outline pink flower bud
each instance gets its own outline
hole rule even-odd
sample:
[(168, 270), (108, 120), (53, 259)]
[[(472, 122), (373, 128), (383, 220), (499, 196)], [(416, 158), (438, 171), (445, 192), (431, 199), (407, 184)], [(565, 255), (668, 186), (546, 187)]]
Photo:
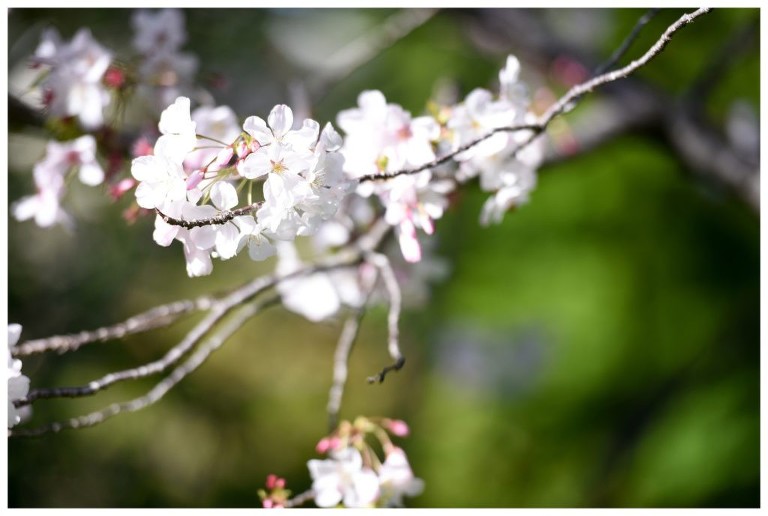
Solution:
[(124, 194), (135, 186), (136, 182), (133, 178), (125, 178), (120, 181), (116, 184), (109, 187), (109, 195), (115, 200), (119, 199)]
[(203, 172), (199, 170), (194, 170), (186, 180), (186, 189), (191, 190), (195, 188), (202, 180), (204, 176)]
[(218, 171), (227, 166), (234, 154), (234, 149), (231, 147), (224, 147), (217, 155), (214, 162), (206, 169), (213, 172)]
[(405, 437), (409, 435), (410, 431), (407, 423), (401, 420), (387, 420), (387, 428), (393, 435), (401, 437)]
[(271, 490), (275, 489), (277, 483), (280, 479), (277, 475), (273, 474), (269, 474), (267, 478), (266, 485), (267, 488)]
[(239, 158), (243, 158), (244, 157), (249, 153), (248, 148), (246, 142), (241, 139), (237, 143), (236, 148), (234, 149), (236, 154)]
[(124, 85), (125, 79), (125, 75), (122, 70), (114, 67), (109, 67), (105, 73), (104, 72), (103, 80), (106, 86), (111, 88), (118, 89)]
[(326, 437), (325, 437), (319, 441), (316, 446), (316, 451), (321, 454), (327, 453), (331, 447), (330, 442), (330, 438)]
[(153, 147), (145, 137), (141, 137), (133, 143), (132, 152), (133, 157), (136, 157), (152, 155), (154, 154)]

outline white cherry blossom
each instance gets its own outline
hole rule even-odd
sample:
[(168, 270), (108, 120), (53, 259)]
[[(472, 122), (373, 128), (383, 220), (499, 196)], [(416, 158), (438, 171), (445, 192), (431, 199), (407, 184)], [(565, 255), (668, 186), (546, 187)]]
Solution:
[(168, 202), (185, 200), (187, 196), (187, 177), (180, 162), (174, 161), (163, 155), (152, 155), (135, 158), (132, 163), (131, 172), (134, 178), (139, 182), (135, 193), (137, 202), (141, 207), (149, 209), (159, 208), (162, 212)]
[(275, 254), (275, 249), (271, 242), (264, 234), (264, 227), (257, 223), (253, 216), (249, 215), (234, 217), (233, 222), (239, 228), (240, 234), (240, 238), (237, 249), (237, 253), (247, 245), (250, 258), (255, 261), (261, 261)]
[(190, 113), (190, 100), (186, 97), (179, 97), (162, 112), (158, 126), (161, 134), (154, 146), (154, 154), (164, 156), (175, 162), (182, 163), (187, 155), (194, 149), (197, 143), (196, 132), (196, 123), (192, 119)]
[(379, 495), (379, 481), (375, 472), (369, 468), (364, 466), (360, 452), (353, 448), (346, 448), (331, 453), (331, 458), (326, 460), (309, 460), (308, 467), (313, 481), (312, 488), (315, 493), (315, 503), (320, 507), (333, 507), (341, 503), (347, 507), (353, 508), (372, 507)]
[(186, 41), (187, 36), (184, 25), (184, 19), (180, 10), (167, 8), (152, 12), (145, 9), (134, 11), (131, 21), (134, 31), (133, 46), (143, 54), (172, 53), (179, 49)]
[(101, 80), (112, 59), (111, 53), (94, 40), (88, 29), (80, 29), (69, 43), (65, 43), (54, 29), (50, 29), (45, 32), (33, 58), (37, 63), (49, 66), (51, 70), (41, 85), (46, 94), (50, 114), (61, 117), (76, 116), (85, 129), (90, 130), (100, 127), (103, 123), (103, 108), (108, 105), (110, 97)]
[(215, 140), (229, 144), (233, 142), (242, 133), (234, 112), (229, 106), (212, 107), (208, 106), (200, 106), (191, 113), (191, 119), (195, 124), (193, 131), (207, 138), (200, 141), (197, 149), (186, 155), (184, 162), (185, 169), (194, 170), (202, 168), (215, 159), (221, 150)]
[(378, 472), (381, 492), (380, 505), (393, 507), (399, 507), (403, 506), (403, 496), (416, 496), (422, 493), (424, 486), (423, 480), (415, 477), (406, 456), (405, 451), (398, 447), (393, 447), (387, 454), (386, 458)]
[(275, 143), (282, 143), (284, 136), (291, 131), (293, 123), (293, 112), (289, 106), (282, 104), (274, 107), (271, 111), (266, 122), (260, 117), (256, 116), (249, 116), (244, 122), (243, 129), (255, 139), (261, 146), (265, 146)]

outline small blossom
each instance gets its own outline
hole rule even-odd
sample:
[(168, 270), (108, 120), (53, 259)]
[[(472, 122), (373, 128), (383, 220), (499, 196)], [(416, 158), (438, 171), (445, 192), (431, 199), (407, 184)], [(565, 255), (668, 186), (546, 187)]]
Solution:
[(196, 123), (192, 119), (190, 113), (190, 100), (186, 97), (179, 97), (162, 112), (158, 126), (161, 134), (154, 147), (154, 154), (165, 156), (175, 162), (182, 163), (187, 155), (193, 150), (197, 143), (196, 130)]
[(110, 97), (102, 82), (102, 78), (107, 70), (112, 58), (110, 53), (95, 41), (87, 29), (80, 29), (69, 43), (64, 43), (56, 31), (50, 28), (43, 35), (43, 40), (37, 48), (34, 58), (35, 62), (50, 66), (50, 72), (41, 85), (47, 96), (47, 105), (52, 115), (61, 117), (76, 116), (85, 129), (90, 130), (100, 127), (103, 123), (103, 108), (109, 103)]
[(353, 448), (346, 448), (332, 453), (330, 460), (308, 460), (308, 467), (313, 481), (312, 488), (315, 493), (315, 503), (320, 507), (334, 507), (341, 502), (344, 506), (353, 508), (372, 507), (379, 495), (379, 481), (375, 472), (364, 465), (360, 452)]
[[(223, 148), (215, 142), (233, 143), (237, 137), (242, 133), (234, 112), (227, 106), (212, 107), (208, 106), (197, 107), (192, 113), (191, 118), (195, 125), (193, 131), (205, 137), (201, 142), (200, 148), (192, 151), (183, 159), (186, 170), (202, 169), (214, 160), (227, 164), (232, 156), (232, 147)], [(225, 151), (222, 155), (218, 156), (221, 151)]]
[(422, 493), (424, 488), (424, 481), (415, 477), (407, 459), (405, 452), (401, 448), (393, 447), (387, 454), (386, 458), (378, 473), (381, 492), (381, 497), (379, 504), (385, 506), (395, 506), (399, 507), (403, 505), (403, 496), (416, 496)]

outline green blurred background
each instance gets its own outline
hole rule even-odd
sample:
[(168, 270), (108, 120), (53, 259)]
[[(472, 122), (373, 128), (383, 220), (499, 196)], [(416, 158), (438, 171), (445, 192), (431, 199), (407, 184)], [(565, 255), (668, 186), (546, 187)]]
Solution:
[[(447, 279), (434, 287), (427, 303), (403, 314), (401, 345), (409, 363), (380, 386), (363, 381), (387, 362), (385, 312), (378, 308), (367, 315), (353, 355), (342, 416), (383, 415), (407, 420), (413, 435), (400, 441), (427, 489), (407, 504), (414, 507), (602, 507), (759, 506), (759, 216), (735, 195), (691, 172), (652, 127), (620, 135), (591, 152), (544, 166), (530, 202), (493, 228), (481, 228), (477, 221), (486, 195), (470, 184), (457, 196), (455, 205), (437, 225), (437, 251), (450, 267)], [(286, 477), (295, 493), (311, 487), (306, 463), (326, 429), (325, 407), (339, 322), (312, 324), (278, 306), (249, 322), (225, 347), (154, 406), (135, 414), (121, 415), (97, 427), (34, 439), (9, 440), (8, 486), (10, 507), (259, 507), (257, 492), (270, 472)], [(389, 100), (419, 114), (432, 94), (453, 88), (461, 98), (474, 87), (491, 87), (507, 53), (518, 54), (531, 89), (566, 90), (551, 73), (551, 61), (524, 49), (511, 48), (486, 24), (499, 13), (445, 9), (343, 77), (321, 78), (323, 57), (351, 38), (371, 32), (396, 13), (392, 10), (206, 10), (185, 10), (189, 35), (185, 50), (200, 56), (200, 78), (225, 77), (225, 86), (212, 92), (217, 102), (231, 105), (241, 117), (267, 114), (273, 104), (295, 100), (288, 93), (290, 84), (315, 84), (308, 94), (313, 116), (323, 123), (354, 104), (361, 89), (381, 89)], [(89, 188), (73, 184), (64, 206), (79, 219), (74, 233), (8, 220), (9, 321), (23, 324), (22, 338), (36, 338), (111, 324), (157, 304), (232, 287), (273, 267), (240, 258), (217, 263), (209, 278), (187, 279), (180, 245), (164, 249), (152, 243), (150, 218), (126, 226), (120, 215), (130, 199), (113, 204)], [(81, 385), (103, 374), (159, 358), (197, 319), (176, 326), (78, 351), (23, 360), (33, 386)], [(720, 9), (684, 29), (661, 56), (638, 75), (663, 95), (683, 95), (730, 36), (758, 22), (759, 11)], [(130, 51), (129, 11), (112, 9), (65, 10), (13, 9), (9, 14), (9, 71), (24, 66), (44, 27), (53, 23), (67, 39), (82, 25), (116, 53)], [(601, 63), (619, 44), (645, 10), (503, 11), (506, 17), (530, 17), (550, 30), (538, 36)], [(722, 129), (736, 104), (759, 114), (759, 49), (754, 36), (713, 86), (701, 114)], [(32, 192), (31, 164), (42, 156), (43, 131), (10, 121), (8, 184), (10, 202)], [(149, 381), (116, 386), (91, 399), (38, 401), (30, 426), (77, 415), (141, 394), (153, 384)], [(682, 11), (660, 11), (622, 62), (638, 56)], [(589, 116), (595, 100), (590, 98), (564, 120)]]

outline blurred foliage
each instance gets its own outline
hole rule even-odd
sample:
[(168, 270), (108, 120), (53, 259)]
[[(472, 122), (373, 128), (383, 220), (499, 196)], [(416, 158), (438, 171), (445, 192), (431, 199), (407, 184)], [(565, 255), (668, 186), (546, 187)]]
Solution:
[[(469, 185), (437, 227), (439, 253), (447, 258), (451, 272), (424, 307), (404, 314), (401, 343), (409, 363), (382, 385), (368, 386), (363, 379), (386, 363), (384, 310), (374, 310), (366, 317), (352, 359), (342, 416), (385, 415), (409, 421), (413, 436), (401, 441), (427, 490), (408, 504), (418, 507), (759, 506), (759, 219), (726, 193), (700, 183), (652, 133), (626, 135), (588, 154), (543, 168), (531, 201), (494, 227), (481, 229), (476, 221), (486, 194)], [(312, 324), (278, 307), (249, 322), (223, 349), (152, 408), (90, 428), (32, 440), (9, 440), (8, 486), (10, 507), (258, 507), (257, 491), (270, 472), (284, 476), (296, 493), (311, 486), (306, 464), (326, 429), (325, 405), (339, 323)], [(22, 339), (71, 332), (116, 322), (156, 304), (234, 286), (272, 267), (241, 258), (216, 263), (212, 277), (187, 279), (181, 249), (154, 246), (149, 219), (127, 226), (119, 216), (129, 200), (112, 205), (84, 187), (71, 191), (66, 204), (80, 221), (74, 233), (8, 220), (9, 321), (23, 324)], [(290, 31), (295, 20), (326, 23), (331, 40), (347, 20), (365, 34), (394, 11), (206, 10), (186, 11), (190, 39), (185, 49), (201, 57), (201, 74), (224, 73), (229, 86), (212, 94), (241, 114), (266, 114), (274, 103), (290, 101), (285, 85), (312, 75), (287, 59), (269, 30)], [(490, 86), (505, 57), (475, 47), (469, 32), (473, 11), (445, 10), (323, 92), (311, 108), (321, 123), (354, 104), (361, 89), (381, 89), (389, 99), (418, 114), (440, 80), (454, 79), (462, 96), (473, 88)], [(71, 356), (46, 356), (23, 361), (34, 386), (72, 385), (161, 356), (193, 323), (189, 321), (175, 327), (83, 349)], [(640, 72), (641, 77), (672, 94), (683, 94), (726, 37), (758, 16), (757, 10), (717, 9), (678, 35), (662, 56)], [(129, 51), (128, 11), (113, 9), (64, 10), (14, 9), (9, 14), (9, 69), (19, 65), (35, 49), (41, 28), (52, 23), (68, 38), (81, 26), (90, 26), (96, 38), (117, 51)], [(759, 113), (759, 53), (756, 41), (721, 80), (706, 107), (711, 116), (721, 121), (733, 101), (747, 101)], [(152, 381), (116, 386), (92, 399), (37, 402), (30, 426), (75, 415), (141, 394)], [(9, 200), (15, 200), (31, 191), (30, 165), (39, 155), (40, 130), (10, 137)], [(600, 57), (605, 59), (631, 29), (643, 10), (586, 11), (607, 26)], [(628, 55), (639, 55), (681, 11), (665, 10), (646, 28)]]

